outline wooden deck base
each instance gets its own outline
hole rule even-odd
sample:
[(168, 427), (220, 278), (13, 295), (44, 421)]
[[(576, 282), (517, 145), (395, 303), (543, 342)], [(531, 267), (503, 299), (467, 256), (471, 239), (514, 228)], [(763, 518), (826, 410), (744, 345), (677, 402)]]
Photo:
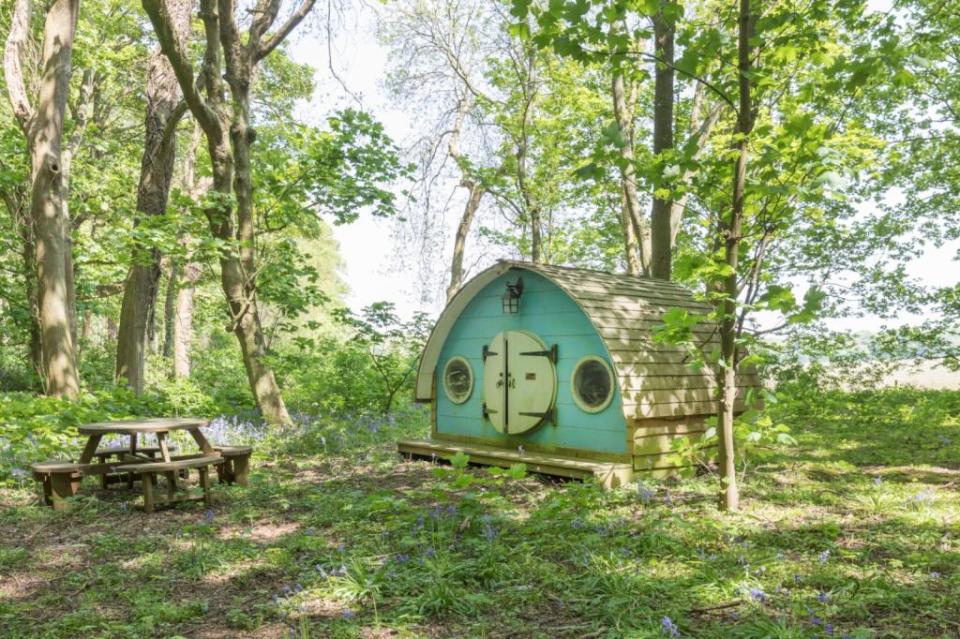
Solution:
[(633, 464), (595, 461), (528, 451), (522, 453), (517, 450), (472, 444), (464, 444), (431, 440), (403, 440), (398, 442), (398, 452), (406, 456), (425, 459), (449, 459), (459, 452), (468, 455), (471, 463), (494, 466), (507, 467), (519, 463), (525, 464), (529, 472), (575, 479), (584, 479), (595, 478), (606, 488), (615, 488), (630, 483), (634, 476)]

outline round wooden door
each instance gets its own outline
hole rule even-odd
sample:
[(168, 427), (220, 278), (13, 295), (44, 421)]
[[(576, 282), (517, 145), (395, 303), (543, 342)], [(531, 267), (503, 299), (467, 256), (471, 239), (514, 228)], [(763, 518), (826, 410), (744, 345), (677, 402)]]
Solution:
[(497, 335), (485, 350), (483, 384), (485, 413), (497, 431), (507, 434), (519, 434), (535, 428), (549, 416), (553, 407), (556, 391), (555, 349), (548, 349), (536, 335), (523, 331), (507, 331)]

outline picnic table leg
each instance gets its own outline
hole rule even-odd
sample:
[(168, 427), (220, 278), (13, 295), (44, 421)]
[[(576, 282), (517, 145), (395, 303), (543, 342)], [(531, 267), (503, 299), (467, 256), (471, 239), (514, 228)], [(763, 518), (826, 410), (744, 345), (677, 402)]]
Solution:
[(215, 452), (213, 447), (203, 434), (199, 428), (190, 428), (188, 431), (200, 448), (204, 455), (213, 455)]
[(232, 472), (234, 482), (240, 486), (248, 486), (249, 466), (249, 456), (243, 456), (232, 460)]
[(50, 475), (51, 498), (52, 505), (55, 510), (62, 510), (68, 507), (66, 499), (75, 495), (80, 482), (74, 480), (69, 474), (63, 473), (54, 473)]
[(146, 513), (150, 513), (154, 512), (154, 494), (153, 490), (154, 486), (154, 477), (153, 473), (144, 473), (141, 477), (141, 482), (143, 486), (144, 500), (144, 509)]
[(199, 472), (200, 482), (203, 492), (204, 504), (209, 507), (212, 503), (210, 491), (210, 485), (209, 468), (204, 466), (198, 469)]
[(167, 480), (168, 488), (168, 499), (172, 501), (176, 498), (177, 480), (177, 471), (166, 471), (165, 474)]
[(167, 463), (171, 462), (170, 454), (166, 440), (166, 433), (162, 432), (157, 432), (156, 437), (163, 461)]
[(89, 436), (88, 440), (82, 453), (79, 462), (81, 464), (89, 464), (91, 461), (98, 447), (103, 436), (102, 434), (95, 434)]

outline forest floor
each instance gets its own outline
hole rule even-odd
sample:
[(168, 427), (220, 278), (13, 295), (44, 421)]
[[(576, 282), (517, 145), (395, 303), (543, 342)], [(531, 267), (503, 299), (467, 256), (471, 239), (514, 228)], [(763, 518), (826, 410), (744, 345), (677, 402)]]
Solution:
[(250, 487), (216, 487), (214, 509), (192, 505), (147, 516), (128, 502), (129, 492), (99, 493), (89, 484), (68, 513), (38, 508), (30, 486), (0, 490), (0, 636), (7, 638), (448, 637), (838, 637), (915, 638), (960, 637), (960, 393), (895, 391), (880, 394), (826, 395), (781, 410), (799, 445), (748, 467), (743, 486), (743, 512), (720, 514), (714, 506), (715, 483), (707, 477), (666, 483), (650, 481), (608, 493), (577, 482), (561, 483), (397, 459), (394, 439), (426, 428), (420, 417), (364, 430), (363, 445), (315, 455), (304, 453), (315, 433), (282, 451), (257, 459)]

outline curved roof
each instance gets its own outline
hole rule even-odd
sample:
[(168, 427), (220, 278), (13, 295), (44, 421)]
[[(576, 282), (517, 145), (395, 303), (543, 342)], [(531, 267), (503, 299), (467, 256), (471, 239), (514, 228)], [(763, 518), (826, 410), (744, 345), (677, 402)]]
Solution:
[[(668, 281), (590, 270), (503, 260), (482, 272), (466, 283), (450, 302), (440, 316), (426, 345), (417, 375), (416, 396), (417, 401), (431, 401), (433, 397), (433, 376), (443, 344), (460, 315), (472, 299), (491, 282), (509, 270), (525, 270), (541, 275), (556, 285), (579, 305), (604, 341), (615, 369), (621, 392), (625, 416), (629, 420), (713, 414), (717, 410), (714, 392), (716, 385), (712, 371), (708, 367), (698, 371), (689, 366), (690, 356), (682, 347), (654, 343), (652, 331), (669, 308), (683, 308), (695, 314), (704, 314), (712, 309), (708, 304), (696, 300), (689, 290)], [(705, 352), (719, 347), (719, 337), (711, 325), (693, 328)], [(737, 382), (739, 386), (757, 386), (756, 376), (750, 374)]]

